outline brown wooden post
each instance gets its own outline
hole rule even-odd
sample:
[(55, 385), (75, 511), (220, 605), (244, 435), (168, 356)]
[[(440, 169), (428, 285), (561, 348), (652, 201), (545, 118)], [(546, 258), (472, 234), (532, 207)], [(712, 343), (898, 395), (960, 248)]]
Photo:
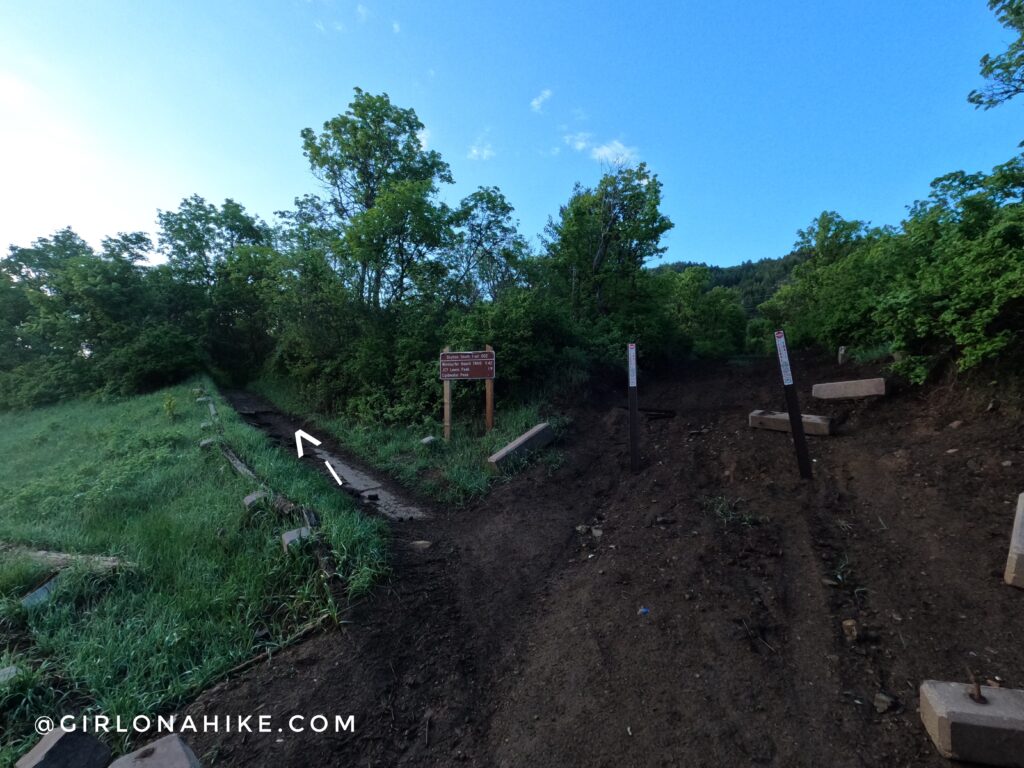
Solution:
[[(494, 423), (494, 380), (490, 378), (485, 380), (485, 418), (486, 432), (491, 433)], [(485, 350), (489, 352), (493, 352), (493, 347), (489, 344), (485, 346)]]
[[(451, 381), (446, 379), (443, 383), (444, 417), (444, 437), (445, 441), (450, 441), (451, 437), (451, 421), (452, 399)], [(450, 346), (446, 346), (442, 351), (450, 352)]]

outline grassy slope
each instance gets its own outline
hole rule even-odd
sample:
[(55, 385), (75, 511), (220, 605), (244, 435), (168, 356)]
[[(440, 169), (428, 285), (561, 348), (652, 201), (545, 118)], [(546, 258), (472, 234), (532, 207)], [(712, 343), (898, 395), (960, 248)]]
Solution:
[[(306, 621), (337, 612), (311, 553), (283, 556), (278, 537), (287, 524), (260, 513), (247, 522), (240, 500), (257, 485), (234, 474), (217, 451), (198, 450), (207, 407), (195, 403), (191, 384), (112, 404), (78, 402), (0, 417), (0, 541), (62, 551), (120, 556), (137, 567), (108, 576), (66, 570), (57, 597), (41, 608), (22, 610), (16, 599), (45, 573), (24, 559), (0, 554), (0, 667), (15, 662), (26, 671), (0, 690), (0, 766), (4, 766), (29, 743), (31, 715), (57, 715), (63, 707), (83, 702), (110, 716), (160, 712), (187, 698), (259, 649), (279, 646)], [(346, 497), (333, 491), (322, 477), (283, 454), (218, 400), (225, 438), (272, 488), (299, 503), (315, 507), (324, 519), (324, 537), (339, 556), (339, 567), (353, 595), (366, 588), (384, 568), (384, 526), (359, 515)], [(172, 398), (177, 417), (172, 420), (165, 405)]]
[[(442, 436), (443, 428), (439, 422), (427, 420), (415, 426), (360, 424), (344, 418), (314, 414), (306, 402), (285, 381), (263, 379), (252, 384), (251, 388), (287, 412), (305, 415), (368, 463), (385, 471), (407, 487), (445, 503), (462, 504), (485, 493), (491, 483), (500, 478), (492, 473), (486, 464), (486, 458), (544, 419), (537, 404), (498, 410), (495, 416), (495, 428), (489, 435), (482, 435), (483, 423), (455, 423), (451, 443), (438, 442), (428, 447), (419, 442), (427, 435)], [(562, 457), (558, 451), (546, 451), (542, 456), (544, 461), (558, 463)], [(565, 427), (565, 418), (546, 418), (558, 432)], [(518, 467), (507, 467), (506, 473), (514, 472)]]

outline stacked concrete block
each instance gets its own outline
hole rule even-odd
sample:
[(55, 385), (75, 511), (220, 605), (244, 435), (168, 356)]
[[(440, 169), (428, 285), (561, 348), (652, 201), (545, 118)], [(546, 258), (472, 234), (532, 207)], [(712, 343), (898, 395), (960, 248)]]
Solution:
[(971, 697), (975, 686), (960, 683), (925, 681), (920, 688), (920, 715), (925, 728), (940, 753), (947, 758), (988, 765), (1024, 768), (1024, 690), (979, 686), (983, 698), (980, 702)]

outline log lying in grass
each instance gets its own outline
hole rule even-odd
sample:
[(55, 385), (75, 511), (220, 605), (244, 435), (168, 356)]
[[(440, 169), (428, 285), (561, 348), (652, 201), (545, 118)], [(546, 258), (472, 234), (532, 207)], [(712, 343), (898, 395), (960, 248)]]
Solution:
[(249, 479), (257, 479), (255, 474), (227, 445), (221, 445), (220, 448), (222, 453), (237, 473)]
[(118, 557), (112, 557), (58, 552), (42, 550), (34, 550), (13, 545), (0, 543), (0, 552), (13, 555), (26, 557), (45, 566), (58, 570), (66, 568), (72, 565), (82, 565), (92, 570), (101, 571), (114, 570), (125, 567), (134, 567), (131, 563), (122, 562)]

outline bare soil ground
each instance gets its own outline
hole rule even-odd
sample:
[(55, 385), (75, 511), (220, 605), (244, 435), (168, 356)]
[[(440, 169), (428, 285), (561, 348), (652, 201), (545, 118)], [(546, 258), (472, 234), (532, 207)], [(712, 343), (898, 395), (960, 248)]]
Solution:
[[(963, 386), (901, 392), (876, 400), (832, 405), (810, 399), (811, 383), (874, 375), (871, 369), (797, 360), (795, 370), (805, 411), (835, 416), (840, 425), (836, 436), (809, 438), (816, 476), (811, 483), (799, 481), (789, 435), (748, 429), (746, 417), (753, 408), (784, 408), (777, 370), (767, 363), (743, 367), (711, 366), (654, 383), (641, 379), (640, 406), (676, 410), (676, 418), (642, 422), (642, 472), (629, 471), (624, 390), (575, 407), (561, 468), (535, 465), (470, 508), (431, 509), (431, 520), (392, 523), (394, 578), (349, 614), (352, 623), (310, 639), (204, 694), (187, 712), (212, 714), (355, 715), (356, 734), (203, 734), (191, 740), (206, 764), (232, 766), (739, 766), (941, 766), (917, 716), (917, 687), (923, 679), (1000, 678), (1005, 686), (1024, 687), (1024, 594), (1001, 583), (1017, 494), (1024, 489), (1024, 430), (1005, 405), (985, 410), (997, 387), (968, 390)], [(287, 446), (300, 421), (273, 413), (262, 421)], [(878, 713), (873, 702), (880, 692), (892, 698), (892, 709)], [(856, 619), (859, 636), (848, 640), (841, 623)], [(424, 552), (409, 547), (415, 539), (433, 542)]]

